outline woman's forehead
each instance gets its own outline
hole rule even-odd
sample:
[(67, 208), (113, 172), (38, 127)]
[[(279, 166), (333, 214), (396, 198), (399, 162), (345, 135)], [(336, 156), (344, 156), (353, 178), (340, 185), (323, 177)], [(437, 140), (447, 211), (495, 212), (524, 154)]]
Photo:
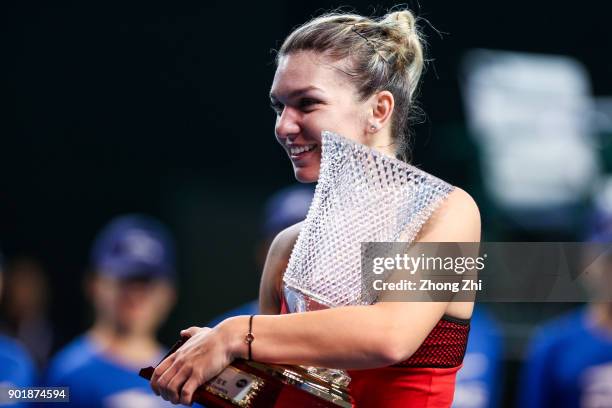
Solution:
[(341, 71), (335, 66), (339, 63), (332, 62), (319, 53), (304, 51), (282, 56), (279, 60), (272, 87), (271, 94), (275, 95), (288, 94), (297, 89), (311, 89), (321, 92), (334, 92), (338, 87), (346, 87), (346, 81), (341, 76)]

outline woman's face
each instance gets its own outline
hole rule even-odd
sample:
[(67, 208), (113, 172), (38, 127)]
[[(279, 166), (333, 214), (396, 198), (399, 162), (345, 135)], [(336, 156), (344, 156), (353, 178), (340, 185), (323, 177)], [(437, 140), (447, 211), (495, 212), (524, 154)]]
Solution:
[(313, 182), (318, 179), (321, 156), (321, 131), (327, 130), (365, 144), (367, 135), (368, 121), (368, 103), (360, 101), (356, 89), (348, 80), (348, 75), (339, 70), (343, 68), (341, 62), (331, 62), (321, 54), (310, 51), (295, 52), (281, 57), (275, 75), (270, 94), (272, 106), (276, 113), (275, 133), (278, 141), (285, 149), (292, 163), (297, 180), (301, 182)]

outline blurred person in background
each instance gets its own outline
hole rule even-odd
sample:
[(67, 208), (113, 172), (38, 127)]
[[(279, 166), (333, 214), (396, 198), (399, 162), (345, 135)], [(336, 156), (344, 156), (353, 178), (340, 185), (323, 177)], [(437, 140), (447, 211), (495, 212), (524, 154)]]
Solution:
[(44, 269), (38, 260), (30, 256), (18, 256), (7, 263), (5, 284), (6, 294), (3, 300), (4, 313), (2, 330), (9, 335), (18, 339), (28, 350), (39, 368), (44, 367), (50, 355), (53, 343), (53, 333), (52, 326), (47, 316), (47, 310), (49, 294), (49, 287)]
[(453, 404), (453, 408), (493, 408), (501, 405), (502, 378), (500, 378), (502, 371), (503, 346), (502, 335), (496, 319), (486, 306), (476, 304), (471, 320), (470, 331), (463, 367), (458, 373)]
[[(9, 387), (23, 387), (32, 386), (35, 381), (35, 368), (31, 358), (26, 351), (24, 347), (20, 345), (17, 341), (0, 334), (0, 390)], [(2, 257), (0, 254), (0, 295), (2, 294), (3, 272)], [(4, 401), (0, 397), (0, 406), (4, 406)]]
[(175, 251), (173, 241), (167, 229), (155, 219), (141, 215), (126, 215), (114, 219), (99, 233), (92, 248), (91, 259), (92, 274), (86, 283), (87, 293), (94, 307), (95, 320), (92, 328), (59, 351), (52, 360), (45, 377), (45, 386), (66, 386), (70, 388), (71, 405), (87, 407), (155, 407), (171, 405), (153, 395), (147, 382), (138, 377), (138, 368), (159, 363), (166, 350), (156, 339), (156, 331), (165, 320), (175, 301)]
[[(589, 408), (612, 407), (612, 302), (607, 302), (592, 302), (586, 305), (544, 324), (538, 331), (530, 346), (520, 382), (518, 407), (584, 407)], [(612, 256), (606, 252), (589, 265), (586, 283), (593, 294), (599, 299), (612, 299)], [(608, 247), (612, 242), (612, 212), (609, 207), (606, 211), (596, 210), (588, 241), (595, 244), (602, 244)]]
[[(278, 191), (268, 198), (265, 204), (263, 215), (262, 230), (262, 239), (258, 244), (256, 250), (256, 262), (259, 273), (263, 270), (266, 257), (271, 244), (275, 236), (283, 230), (305, 219), (314, 193), (313, 189), (308, 186), (298, 184), (287, 187)], [(259, 301), (255, 299), (228, 311), (216, 317), (208, 323), (207, 327), (213, 327), (227, 318), (240, 315), (259, 314)]]

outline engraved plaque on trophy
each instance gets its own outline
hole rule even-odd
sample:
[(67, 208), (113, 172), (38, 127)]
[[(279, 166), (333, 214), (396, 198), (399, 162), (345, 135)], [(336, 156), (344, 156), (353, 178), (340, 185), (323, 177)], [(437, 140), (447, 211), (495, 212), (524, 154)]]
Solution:
[[(297, 366), (275, 365), (237, 359), (218, 375), (201, 386), (194, 392), (193, 401), (211, 408), (226, 408), (233, 407), (254, 408), (273, 407), (276, 403), (290, 404), (295, 408), (304, 407), (333, 408), (352, 406), (352, 401), (344, 384), (338, 384), (314, 373), (303, 367)], [(155, 367), (148, 367), (140, 370), (139, 375), (150, 381)], [(176, 343), (165, 358), (175, 352), (187, 339), (183, 339)]]

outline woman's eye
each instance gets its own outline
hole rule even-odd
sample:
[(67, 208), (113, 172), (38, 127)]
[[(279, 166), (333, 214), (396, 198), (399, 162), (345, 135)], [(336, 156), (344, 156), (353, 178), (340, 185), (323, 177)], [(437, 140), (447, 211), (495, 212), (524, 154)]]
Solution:
[(309, 98), (305, 98), (301, 99), (299, 104), (300, 108), (305, 108), (310, 107), (317, 104), (318, 102), (317, 100)]

